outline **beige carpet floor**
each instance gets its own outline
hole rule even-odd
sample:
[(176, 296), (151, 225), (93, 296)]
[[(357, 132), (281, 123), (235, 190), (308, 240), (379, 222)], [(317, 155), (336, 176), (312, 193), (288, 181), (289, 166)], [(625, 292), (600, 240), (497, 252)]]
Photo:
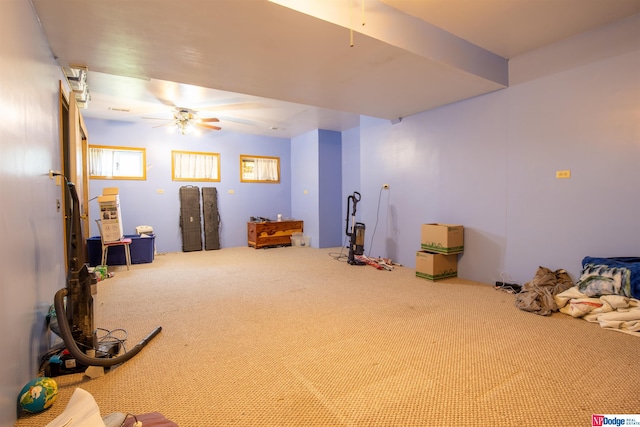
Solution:
[(133, 265), (130, 271), (118, 267), (113, 278), (99, 283), (95, 301), (96, 327), (108, 329), (125, 328), (128, 333), (127, 346), (132, 347), (158, 325), (164, 330), (130, 361), (108, 370), (104, 376), (93, 380), (79, 374), (56, 377), (60, 390), (58, 401), (46, 413), (22, 416), (17, 427), (43, 426), (62, 412), (76, 386), (93, 394), (104, 416), (113, 412), (141, 413), (159, 411), (182, 427), (223, 426), (591, 426), (591, 414), (640, 414), (639, 369), (640, 339), (558, 313), (546, 318), (516, 309), (513, 296), (487, 285), (457, 278), (434, 282), (416, 278), (414, 269), (398, 267), (393, 271), (380, 271), (368, 266), (351, 266), (335, 257), (339, 249), (279, 248), (260, 250), (243, 247), (209, 251), (158, 255), (152, 264)]

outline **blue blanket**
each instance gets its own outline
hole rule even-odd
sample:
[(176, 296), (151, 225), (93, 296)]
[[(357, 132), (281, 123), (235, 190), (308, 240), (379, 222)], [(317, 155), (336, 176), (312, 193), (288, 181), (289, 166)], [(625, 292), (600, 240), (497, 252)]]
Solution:
[(586, 256), (582, 261), (583, 268), (587, 265), (602, 265), (614, 268), (627, 268), (630, 272), (630, 288), (632, 298), (640, 299), (640, 257), (624, 257), (598, 258)]

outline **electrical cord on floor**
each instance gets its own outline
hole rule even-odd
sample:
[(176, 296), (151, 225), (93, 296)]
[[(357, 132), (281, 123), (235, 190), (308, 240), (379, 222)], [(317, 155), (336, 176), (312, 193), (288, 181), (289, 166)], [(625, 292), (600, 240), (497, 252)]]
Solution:
[(521, 289), (519, 285), (505, 285), (503, 286), (494, 286), (494, 289), (500, 291), (513, 294), (517, 294), (519, 293)]
[[(125, 341), (126, 341), (128, 336), (128, 332), (122, 328), (118, 328), (113, 330), (109, 330), (101, 328), (97, 328), (96, 331), (101, 331), (105, 333), (104, 335), (97, 337), (98, 344), (111, 344), (118, 343), (121, 347), (124, 353), (126, 353)], [(114, 335), (116, 333), (123, 333), (125, 337), (119, 338)], [(101, 351), (96, 350), (96, 354)]]
[[(118, 343), (125, 354), (127, 351), (124, 342), (127, 340), (128, 334), (126, 330), (119, 328), (120, 329), (109, 330), (101, 328), (96, 328), (96, 331), (100, 331), (104, 332), (104, 335), (97, 337), (98, 348), (101, 344), (106, 346), (110, 344)], [(42, 357), (41, 367), (54, 355), (58, 353), (65, 348), (63, 342), (53, 348)], [(94, 350), (97, 357), (109, 357), (116, 356), (107, 352), (92, 348), (80, 342), (76, 341), (76, 343), (79, 347), (83, 347), (83, 351)], [(124, 338), (119, 338), (114, 335), (115, 332), (124, 333)]]
[(342, 246), (340, 253), (336, 254), (335, 252), (330, 252), (329, 254), (333, 259), (338, 261), (347, 262), (348, 258), (348, 256), (343, 254), (344, 248), (347, 247), (348, 238), (346, 237), (345, 236), (345, 240)]
[[(121, 348), (123, 353), (127, 352), (124, 342), (126, 341), (128, 334), (124, 329), (118, 328), (120, 329), (109, 330), (101, 328), (96, 328), (96, 332), (101, 331), (105, 334), (101, 336), (97, 336), (97, 348), (93, 348), (76, 340), (76, 345), (86, 353), (86, 351), (91, 350), (95, 351), (96, 358), (109, 358), (117, 356), (109, 351), (104, 351), (100, 349), (101, 345), (104, 348)], [(124, 333), (124, 338), (119, 338), (113, 335), (115, 331)], [(119, 347), (111, 347), (115, 344), (119, 344)]]
[(515, 294), (519, 293), (522, 289), (522, 285), (521, 285), (516, 282), (505, 272), (500, 272), (501, 281), (496, 283), (494, 289), (509, 293)]
[(139, 421), (135, 415), (130, 413), (125, 414), (125, 418), (122, 422), (120, 426), (121, 427), (123, 427), (124, 426), (127, 419), (127, 418), (132, 417), (133, 417), (135, 421), (133, 425), (133, 427), (142, 427), (143, 425), (141, 421)]
[(367, 256), (371, 257), (371, 251), (379, 219), (379, 215), (381, 198), (382, 192), (384, 189), (384, 187), (381, 187), (379, 194), (377, 210), (376, 217), (376, 221), (374, 227), (372, 236), (370, 240), (370, 245), (369, 250), (367, 254)]

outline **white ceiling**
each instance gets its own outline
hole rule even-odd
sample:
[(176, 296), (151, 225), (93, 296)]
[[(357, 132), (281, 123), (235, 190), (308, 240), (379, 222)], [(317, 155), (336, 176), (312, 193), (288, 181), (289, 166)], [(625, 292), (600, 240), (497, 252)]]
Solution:
[(152, 128), (164, 122), (143, 117), (170, 118), (173, 106), (193, 108), (206, 117), (218, 117), (223, 131), (289, 137), (317, 128), (341, 131), (356, 126), (360, 114), (391, 120), (507, 87), (507, 59), (640, 12), (640, 0), (218, 0), (31, 0), (60, 66), (79, 65), (89, 67), (88, 84), (92, 97), (84, 117), (146, 122)]

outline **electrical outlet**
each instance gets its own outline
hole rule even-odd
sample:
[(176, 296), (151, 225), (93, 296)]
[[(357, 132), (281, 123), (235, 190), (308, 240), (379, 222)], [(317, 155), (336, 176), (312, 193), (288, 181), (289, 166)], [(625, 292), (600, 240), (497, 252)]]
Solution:
[(382, 188), (386, 190), (390, 189), (389, 188), (389, 184), (383, 184)]

